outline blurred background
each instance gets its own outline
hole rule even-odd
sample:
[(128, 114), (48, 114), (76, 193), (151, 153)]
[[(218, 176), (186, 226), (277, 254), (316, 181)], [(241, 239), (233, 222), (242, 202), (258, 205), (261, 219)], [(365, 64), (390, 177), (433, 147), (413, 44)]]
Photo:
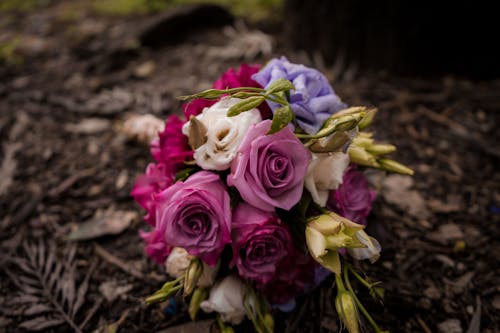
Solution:
[[(380, 325), (394, 332), (499, 332), (500, 287), (499, 243), (500, 185), (499, 158), (500, 76), (497, 13), (487, 1), (381, 1), (377, 2), (330, 0), (205, 0), (0, 0), (0, 331), (11, 332), (29, 331), (68, 332), (70, 319), (82, 332), (205, 332), (212, 323), (208, 316), (191, 325), (182, 299), (160, 307), (146, 307), (139, 301), (159, 287), (166, 278), (164, 270), (146, 259), (137, 230), (144, 229), (140, 210), (129, 194), (135, 179), (151, 160), (148, 147), (123, 131), (124, 122), (132, 116), (150, 114), (162, 119), (181, 110), (177, 97), (206, 89), (228, 68), (244, 63), (262, 63), (281, 54), (293, 61), (317, 68), (327, 76), (338, 95), (349, 105), (368, 105), (380, 108), (373, 128), (377, 139), (397, 144), (399, 150), (393, 157), (416, 170), (414, 178), (370, 172), (370, 183), (379, 192), (369, 223), (369, 230), (381, 241), (384, 252), (377, 264), (362, 263), (359, 269), (375, 280), (383, 281), (385, 304), (374, 303), (360, 287), (360, 295)], [(37, 293), (22, 266), (32, 257), (47, 259), (51, 253), (62, 261), (64, 254), (72, 253), (73, 275), (62, 277), (46, 268), (42, 275), (77, 285), (89, 284), (84, 295), (62, 300), (82, 304), (66, 318), (49, 304), (55, 304)], [(291, 313), (277, 313), (277, 332), (338, 332), (340, 328), (332, 303), (331, 278), (319, 288), (300, 298)], [(236, 332), (248, 332), (251, 326), (243, 324)]]

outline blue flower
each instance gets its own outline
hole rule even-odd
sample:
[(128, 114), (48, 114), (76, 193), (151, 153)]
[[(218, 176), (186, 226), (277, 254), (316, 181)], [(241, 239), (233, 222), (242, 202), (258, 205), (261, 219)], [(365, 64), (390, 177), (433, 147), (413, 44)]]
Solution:
[[(284, 56), (279, 59), (273, 59), (260, 71), (251, 77), (261, 85), (266, 88), (275, 80), (281, 78), (287, 79), (293, 83), (296, 89), (291, 93), (289, 102), (296, 118), (297, 123), (303, 130), (309, 134), (314, 134), (320, 129), (324, 121), (336, 112), (347, 107), (335, 93), (325, 76), (317, 70), (303, 65), (290, 63)], [(268, 102), (273, 111), (279, 107), (279, 104)]]

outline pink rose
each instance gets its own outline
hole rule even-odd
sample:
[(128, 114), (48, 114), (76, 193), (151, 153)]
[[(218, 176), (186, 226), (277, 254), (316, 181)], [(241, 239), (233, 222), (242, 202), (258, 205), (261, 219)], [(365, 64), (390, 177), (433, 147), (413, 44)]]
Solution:
[(268, 212), (263, 211), (245, 203), (241, 203), (236, 208), (233, 215), (232, 230), (233, 246), (233, 264), (235, 264), (241, 277), (261, 283), (266, 283), (273, 279), (277, 272), (277, 268), (280, 263), (290, 255), (293, 245), (290, 233), (285, 224), (281, 222), (277, 216)]
[(140, 206), (147, 210), (148, 213), (145, 219), (151, 226), (155, 226), (154, 209), (154, 204), (153, 195), (158, 193), (173, 184), (175, 174), (172, 173), (172, 170), (169, 170), (166, 165), (159, 163), (158, 164), (150, 163), (146, 169), (146, 173), (138, 177), (132, 189), (131, 194)]
[(342, 183), (337, 190), (332, 191), (327, 206), (342, 216), (355, 222), (361, 224), (366, 224), (366, 217), (370, 214), (372, 203), (375, 198), (375, 192), (370, 190), (368, 182), (364, 174), (355, 170), (353, 167), (349, 167), (344, 174)]
[(164, 230), (160, 229), (153, 229), (151, 232), (139, 231), (140, 236), (146, 242), (145, 251), (146, 253), (151, 259), (160, 264), (164, 263), (164, 262), (172, 250), (173, 247), (169, 245), (165, 242)]
[(183, 248), (190, 254), (198, 257), (210, 265), (215, 265), (225, 245), (231, 242), (230, 229), (231, 217), (230, 198), (223, 183), (217, 174), (205, 171), (201, 171), (191, 176), (184, 182), (179, 181), (155, 196), (157, 228), (164, 230), (165, 240), (170, 246)]
[(295, 136), (289, 127), (271, 135), (267, 135), (271, 125), (271, 120), (266, 120), (250, 127), (240, 146), (237, 157), (232, 161), (231, 172), (227, 179), (228, 185), (236, 187), (244, 200), (255, 207), (268, 211), (274, 211), (275, 207), (289, 210), (300, 200), (303, 190), (304, 180), (311, 154)]

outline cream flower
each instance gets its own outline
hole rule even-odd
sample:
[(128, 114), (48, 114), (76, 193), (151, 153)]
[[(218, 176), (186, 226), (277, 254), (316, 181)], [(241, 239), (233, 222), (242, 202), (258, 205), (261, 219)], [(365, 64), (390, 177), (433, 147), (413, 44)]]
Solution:
[(215, 311), (221, 315), (221, 319), (225, 322), (229, 322), (233, 324), (237, 324), (241, 323), (245, 316), (246, 312), (244, 305), (245, 286), (241, 280), (233, 275), (229, 275), (211, 288), (209, 298), (200, 304), (201, 309), (205, 312), (210, 312)]
[(322, 207), (326, 205), (330, 191), (337, 189), (342, 182), (343, 175), (345, 170), (349, 164), (349, 157), (347, 154), (340, 152), (333, 152), (335, 153), (321, 154), (313, 154), (313, 157), (308, 167), (307, 174), (305, 178), (305, 187), (311, 194), (313, 201)]
[[(189, 254), (185, 249), (178, 247), (174, 247), (165, 262), (165, 269), (168, 274), (173, 277), (177, 278), (185, 274), (186, 270), (189, 266), (191, 262), (195, 257)], [(199, 287), (209, 287), (214, 284), (216, 276), (220, 267), (220, 260), (216, 265), (212, 266), (207, 265), (206, 263), (202, 262), (203, 267), (201, 275), (198, 280), (196, 285)]]
[(202, 113), (195, 117), (200, 122), (204, 133), (192, 133), (192, 122), (190, 121), (185, 124), (182, 129), (183, 134), (188, 136), (197, 135), (201, 135), (203, 143), (197, 147), (194, 147), (194, 158), (197, 164), (204, 169), (211, 170), (224, 170), (228, 168), (236, 155), (241, 142), (243, 138), (250, 126), (261, 121), (261, 117), (259, 112), (256, 108), (233, 117), (228, 117), (227, 113), (230, 107), (241, 101), (240, 99), (227, 97), (221, 100), (210, 107), (204, 109)]
[(165, 263), (166, 272), (172, 277), (177, 278), (183, 275), (185, 271), (188, 267), (191, 261), (194, 257), (188, 253), (185, 249), (178, 247), (174, 247), (169, 255), (166, 260)]

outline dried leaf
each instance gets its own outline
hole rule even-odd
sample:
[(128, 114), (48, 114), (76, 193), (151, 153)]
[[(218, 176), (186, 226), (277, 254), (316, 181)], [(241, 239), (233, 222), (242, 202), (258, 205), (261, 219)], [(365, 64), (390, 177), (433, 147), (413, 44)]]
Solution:
[(96, 238), (107, 235), (115, 235), (120, 233), (127, 229), (131, 224), (138, 217), (136, 212), (132, 211), (115, 211), (110, 209), (101, 216), (97, 214), (89, 220), (83, 223), (78, 225), (76, 229), (71, 232), (67, 237), (71, 240), (87, 240)]
[(22, 322), (19, 326), (21, 328), (27, 329), (33, 331), (40, 331), (45, 329), (48, 328), (60, 325), (64, 323), (64, 320), (59, 318), (54, 318), (36, 317), (36, 318)]
[(111, 128), (111, 123), (109, 120), (100, 118), (88, 118), (82, 120), (76, 124), (68, 124), (64, 126), (64, 129), (69, 132), (82, 134), (86, 134), (90, 135), (95, 134), (106, 131)]
[(381, 194), (387, 202), (396, 206), (401, 210), (416, 218), (421, 218), (421, 219), (429, 217), (430, 215), (423, 198), (418, 191), (412, 189), (413, 185), (413, 180), (410, 176), (396, 175), (390, 175), (385, 178)]
[(20, 149), (22, 145), (18, 142), (19, 143), (4, 144), (3, 149), (4, 153), (3, 160), (0, 166), (0, 196), (6, 193), (6, 192), (11, 185), (12, 184), (14, 175), (17, 168), (17, 162), (15, 159), (15, 153)]
[(47, 247), (42, 240), (35, 244), (23, 243), (25, 254), (28, 259), (16, 257), (10, 260), (21, 269), (20, 274), (14, 274), (5, 268), (7, 275), (21, 291), (19, 295), (8, 300), (7, 305), (11, 308), (20, 309), (15, 313), (6, 313), (10, 315), (21, 315), (26, 317), (37, 316), (21, 323), (19, 327), (29, 330), (37, 331), (67, 323), (76, 332), (82, 332), (75, 320), (75, 316), (84, 304), (90, 278), (93, 268), (89, 269), (87, 274), (80, 286), (76, 285), (76, 265), (75, 261), (76, 251), (76, 246), (72, 246), (66, 249), (63, 261), (56, 256), (56, 247), (53, 242)]
[(104, 282), (99, 286), (99, 290), (106, 300), (110, 303), (112, 302), (120, 296), (126, 294), (133, 288), (133, 284), (126, 284), (122, 285), (118, 283), (119, 282), (112, 280), (114, 281), (108, 281)]
[(26, 316), (37, 315), (49, 312), (51, 312), (54, 310), (52, 306), (45, 304), (34, 304), (27, 309), (23, 311), (23, 314)]

